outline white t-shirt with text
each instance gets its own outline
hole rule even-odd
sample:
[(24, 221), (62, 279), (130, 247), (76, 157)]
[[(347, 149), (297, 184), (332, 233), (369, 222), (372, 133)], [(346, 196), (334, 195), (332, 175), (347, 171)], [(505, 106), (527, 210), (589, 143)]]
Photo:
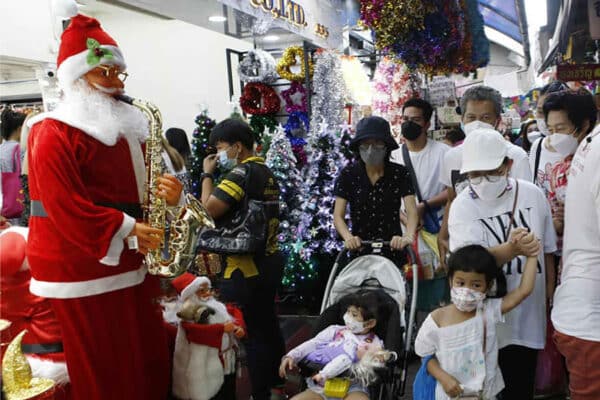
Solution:
[[(462, 163), (462, 144), (450, 149), (445, 155), (440, 167), (440, 181), (444, 186), (454, 188), (456, 194), (460, 193), (463, 189), (467, 187), (468, 183), (466, 174), (460, 174)], [(507, 156), (514, 161), (510, 173), (511, 177), (524, 180), (531, 182), (532, 178), (527, 154), (523, 149), (508, 142), (507, 141), (508, 151)]]
[(547, 138), (541, 138), (533, 142), (529, 156), (529, 163), (532, 176), (532, 181), (535, 174), (535, 160), (538, 148), (541, 144), (541, 149), (539, 161), (537, 177), (534, 183), (543, 190), (544, 194), (547, 198), (550, 191), (550, 182), (551, 170), (554, 165), (555, 164), (564, 158), (559, 153), (548, 150), (545, 146)]
[(587, 138), (592, 138), (591, 142), (584, 138), (573, 159), (569, 173), (565, 204), (565, 221), (563, 249), (563, 267), (560, 285), (555, 292), (552, 320), (557, 331), (567, 335), (590, 341), (600, 342), (600, 126)]
[[(554, 253), (556, 249), (556, 237), (549, 204), (540, 189), (528, 181), (519, 180), (519, 192), (513, 227), (526, 227), (539, 238), (543, 245), (543, 252), (538, 258), (538, 272), (533, 293), (517, 307), (506, 315), (506, 325), (498, 327), (498, 336), (500, 349), (509, 345), (519, 345), (535, 349), (543, 349), (545, 345), (546, 323), (546, 279), (544, 253)], [(463, 190), (452, 203), (449, 216), (449, 235), (451, 251), (470, 244), (479, 244), (485, 247), (493, 247), (508, 241), (507, 229), (514, 203), (515, 189), (515, 179), (509, 179), (512, 189), (495, 201), (484, 201), (475, 197), (470, 189)], [(515, 258), (502, 267), (507, 281), (507, 292), (515, 290), (520, 284), (526, 258), (521, 256)]]

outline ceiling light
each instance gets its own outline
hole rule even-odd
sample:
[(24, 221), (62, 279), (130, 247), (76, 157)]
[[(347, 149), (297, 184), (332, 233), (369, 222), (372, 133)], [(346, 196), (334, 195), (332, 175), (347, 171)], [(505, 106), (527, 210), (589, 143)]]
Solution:
[(280, 39), (279, 36), (275, 35), (268, 35), (263, 38), (263, 41), (268, 42), (274, 42), (279, 40)]
[(226, 17), (218, 15), (213, 15), (215, 16), (211, 16), (208, 18), (210, 22), (221, 23), (219, 22), (224, 22), (228, 19)]

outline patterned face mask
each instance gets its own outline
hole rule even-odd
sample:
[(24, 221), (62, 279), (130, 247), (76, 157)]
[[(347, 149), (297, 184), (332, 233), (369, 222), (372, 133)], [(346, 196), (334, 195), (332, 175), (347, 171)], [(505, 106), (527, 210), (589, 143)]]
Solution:
[(469, 288), (463, 287), (453, 287), (451, 290), (451, 299), (457, 308), (459, 310), (463, 312), (471, 312), (481, 305), (486, 296), (485, 293), (473, 290)]

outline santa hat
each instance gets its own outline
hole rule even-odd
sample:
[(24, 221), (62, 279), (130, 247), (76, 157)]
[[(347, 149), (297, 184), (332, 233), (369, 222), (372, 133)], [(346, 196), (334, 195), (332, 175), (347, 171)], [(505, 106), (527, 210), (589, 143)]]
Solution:
[(11, 276), (20, 270), (25, 260), (25, 253), (27, 242), (27, 237), (28, 229), (21, 227), (12, 227), (0, 233), (0, 268), (2, 276)]
[(120, 66), (124, 70), (126, 66), (122, 53), (115, 40), (104, 31), (96, 19), (79, 14), (73, 15), (78, 11), (72, 0), (55, 1), (55, 14), (65, 17), (72, 17), (69, 25), (62, 35), (57, 61), (57, 77), (62, 86), (68, 86), (76, 80), (91, 70), (102, 64), (107, 64)]
[(212, 287), (210, 279), (204, 276), (198, 277), (190, 273), (185, 273), (173, 280), (171, 283), (175, 288), (180, 295), (181, 300), (185, 300), (196, 292), (203, 284), (207, 284), (210, 289)]

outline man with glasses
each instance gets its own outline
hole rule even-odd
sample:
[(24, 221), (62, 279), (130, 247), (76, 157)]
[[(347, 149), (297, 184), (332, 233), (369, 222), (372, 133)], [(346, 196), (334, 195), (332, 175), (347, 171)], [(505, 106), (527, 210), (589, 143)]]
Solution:
[[(139, 110), (113, 98), (124, 91), (125, 65), (123, 56), (116, 43), (93, 18), (77, 14), (63, 33), (57, 63), (57, 76), (65, 96), (56, 110), (33, 120), (28, 145), (29, 181), (32, 202), (27, 254), (32, 276), (29, 290), (36, 295), (49, 298), (62, 332), (63, 344), (74, 399), (167, 399), (170, 373), (167, 340), (156, 298), (159, 293), (158, 277), (146, 275), (143, 253), (159, 247), (163, 230), (153, 228), (141, 222), (146, 176), (143, 148), (148, 132), (148, 121)], [(157, 194), (170, 205), (178, 204), (183, 185), (171, 176), (162, 176)], [(137, 249), (126, 246), (137, 239)]]
[(539, 239), (543, 246), (543, 254), (538, 257), (538, 276), (533, 294), (519, 306), (505, 316), (506, 322), (498, 327), (499, 354), (498, 359), (505, 383), (502, 399), (532, 399), (538, 351), (545, 346), (547, 299), (551, 299), (554, 291), (554, 253), (556, 249), (556, 238), (549, 206), (541, 191), (530, 182), (509, 177), (512, 161), (509, 157), (504, 138), (495, 129), (476, 129), (466, 138), (463, 147), (461, 173), (466, 174), (468, 187), (458, 194), (451, 207), (448, 222), (451, 252), (468, 244), (479, 244), (488, 248), (495, 256), (506, 278), (506, 290), (510, 292), (519, 286), (526, 256), (530, 250), (525, 241), (517, 242), (516, 237), (528, 234)]

